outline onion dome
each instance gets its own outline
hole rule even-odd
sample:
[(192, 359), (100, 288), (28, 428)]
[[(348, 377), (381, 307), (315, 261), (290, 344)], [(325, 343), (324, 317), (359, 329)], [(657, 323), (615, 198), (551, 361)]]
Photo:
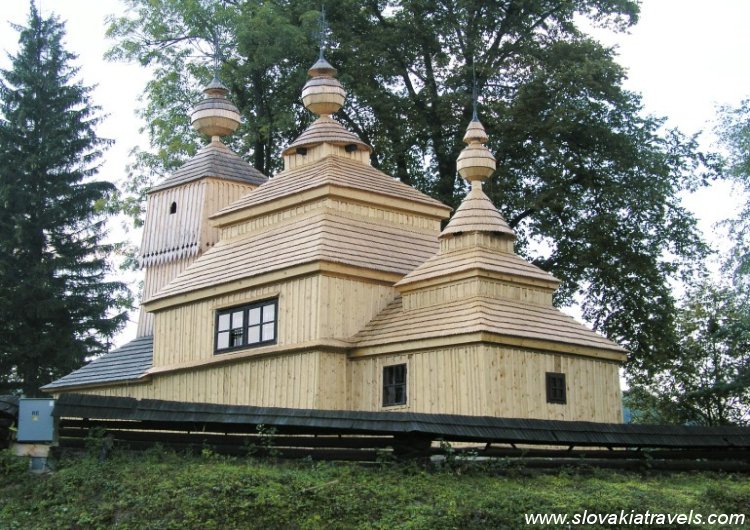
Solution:
[(515, 240), (515, 234), (504, 218), (482, 190), (482, 183), (492, 174), (496, 167), (496, 160), (485, 145), (489, 138), (475, 112), (463, 139), (468, 145), (461, 152), (457, 160), (457, 167), (460, 174), (469, 182), (471, 189), (439, 237), (441, 239), (469, 232), (478, 232), (493, 233)]
[(341, 84), (335, 77), (338, 71), (323, 58), (322, 51), (319, 60), (308, 70), (309, 79), (302, 90), (302, 101), (306, 108), (318, 116), (330, 115), (340, 110), (345, 101), (346, 93)]
[(461, 152), (457, 160), (457, 168), (461, 176), (471, 184), (475, 182), (481, 183), (485, 180), (493, 173), (496, 168), (496, 162), (494, 157), (484, 144), (488, 141), (488, 137), (480, 121), (475, 118), (470, 123), (463, 139), (467, 146)]
[(205, 97), (193, 109), (191, 115), (192, 126), (200, 133), (216, 139), (233, 133), (238, 127), (240, 123), (240, 115), (236, 106), (227, 98), (228, 89), (215, 77), (203, 90)]

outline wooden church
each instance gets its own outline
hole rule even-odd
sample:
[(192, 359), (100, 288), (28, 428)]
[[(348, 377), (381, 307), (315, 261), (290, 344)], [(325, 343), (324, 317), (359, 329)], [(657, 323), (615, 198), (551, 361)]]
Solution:
[(231, 152), (220, 140), (238, 127), (240, 116), (220, 82), (213, 80), (192, 115), (193, 126), (212, 140), (173, 175), (149, 191), (141, 253), (145, 285), (137, 339), (43, 388), (56, 395), (69, 392), (179, 401), (315, 409), (395, 411), (608, 422), (623, 421), (618, 370), (626, 357), (624, 350), (551, 306), (558, 280), (514, 254), (514, 232), (481, 189), (495, 168), (495, 160), (485, 145), (488, 138), (476, 115), (468, 127), (457, 166), (472, 188), (443, 231), (440, 224), (450, 216), (451, 208), (370, 166), (371, 148), (331, 117), (344, 103), (345, 93), (332, 66), (320, 55), (302, 92), (303, 104), (318, 117), (283, 153), (285, 170), (269, 179)]

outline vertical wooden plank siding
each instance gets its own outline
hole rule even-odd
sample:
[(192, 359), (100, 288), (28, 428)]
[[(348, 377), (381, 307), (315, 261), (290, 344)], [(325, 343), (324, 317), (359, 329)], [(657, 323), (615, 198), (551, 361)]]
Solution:
[(160, 311), (155, 315), (154, 338), (154, 367), (211, 359), (214, 355), (214, 316), (217, 309), (227, 308), (265, 299), (278, 297), (277, 344), (292, 344), (306, 342), (319, 337), (319, 309), (315, 302), (320, 298), (320, 278), (316, 276), (307, 276), (280, 283), (267, 285)]
[[(469, 345), (462, 347), (450, 348), (407, 354), (378, 356), (349, 359), (348, 407), (357, 410), (404, 410), (417, 412), (567, 420), (581, 420), (605, 422), (622, 422), (622, 412), (618, 364), (588, 358), (508, 348), (492, 345)], [(382, 407), (382, 374), (384, 366), (407, 363), (407, 406)], [(566, 374), (567, 392), (567, 404), (562, 405), (546, 403), (545, 372), (561, 372)]]
[(449, 302), (456, 301), (478, 296), (509, 299), (539, 305), (548, 306), (552, 304), (552, 290), (512, 284), (508, 282), (481, 278), (470, 278), (430, 288), (425, 288), (402, 294), (402, 305), (406, 311)]
[[(198, 255), (155, 265), (148, 267), (144, 276), (143, 299), (147, 299), (155, 294), (196, 260)], [(139, 314), (137, 337), (152, 335), (154, 324), (154, 315), (141, 309)]]
[[(231, 203), (255, 187), (250, 185), (230, 181), (214, 179), (206, 179), (152, 193), (148, 197), (146, 219), (141, 249), (145, 270), (143, 299), (149, 299), (197, 259), (204, 251), (218, 242), (219, 230), (210, 225), (208, 217), (219, 209)], [(140, 311), (137, 336), (153, 335), (153, 315)], [(176, 203), (176, 213), (170, 214), (171, 203)]]
[(202, 213), (201, 235), (202, 247), (203, 252), (218, 242), (221, 234), (221, 230), (213, 225), (208, 218), (217, 211), (229, 205), (257, 187), (257, 186), (230, 181), (211, 178), (205, 181), (206, 187)]
[(221, 229), (220, 236), (222, 240), (235, 238), (247, 234), (253, 234), (277, 227), (282, 223), (288, 220), (296, 221), (312, 212), (321, 211), (325, 208), (328, 199), (321, 199), (272, 212), (244, 221), (232, 224)]
[[(145, 264), (158, 263), (181, 256), (185, 250), (198, 243), (201, 222), (204, 220), (201, 212), (205, 189), (205, 184), (202, 180), (148, 194), (146, 218), (141, 247), (141, 255), (145, 257)], [(176, 210), (175, 214), (170, 214), (170, 207), (172, 203), (176, 203)]]
[[(259, 358), (217, 367), (207, 367), (155, 377), (150, 383), (135, 385), (124, 385), (81, 390), (77, 392), (90, 394), (196, 402), (301, 408), (344, 408), (345, 381), (342, 375), (345, 361), (344, 356), (311, 351), (302, 353)], [(326, 391), (318, 390), (330, 385)], [(326, 384), (321, 384), (324, 377)]]
[(417, 232), (432, 232), (436, 234), (440, 231), (440, 222), (430, 217), (384, 208), (380, 208), (354, 201), (328, 197), (319, 199), (268, 213), (224, 227), (221, 231), (221, 239), (229, 239), (278, 227), (282, 223), (288, 221), (297, 221), (304, 216), (322, 213), (357, 219), (380, 225), (402, 226)]
[(347, 339), (356, 333), (382, 310), (396, 296), (396, 291), (392, 286), (360, 280), (328, 276), (321, 276), (321, 287), (318, 300), (320, 320), (320, 337), (327, 338)]
[(370, 165), (370, 156), (368, 152), (359, 150), (351, 152), (347, 152), (339, 146), (327, 143), (308, 148), (304, 156), (296, 153), (284, 155), (284, 171), (289, 170), (315, 162), (326, 156), (335, 154), (340, 157), (352, 159)]

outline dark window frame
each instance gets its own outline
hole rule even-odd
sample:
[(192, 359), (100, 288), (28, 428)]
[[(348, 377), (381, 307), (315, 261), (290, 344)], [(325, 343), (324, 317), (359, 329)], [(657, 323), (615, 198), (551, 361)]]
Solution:
[(567, 396), (566, 377), (565, 373), (553, 372), (546, 372), (546, 393), (547, 403), (554, 404), (567, 404)]
[[(239, 350), (264, 346), (277, 343), (278, 337), (278, 298), (267, 299), (237, 306), (217, 310), (215, 314), (214, 339), (214, 354), (216, 355), (233, 352)], [(248, 343), (249, 314), (252, 309), (260, 309), (260, 319), (258, 323), (260, 341)], [(241, 330), (241, 335), (240, 344), (221, 348), (219, 346), (219, 338), (221, 333), (229, 333), (229, 339), (231, 345), (233, 333), (237, 330)], [(262, 340), (263, 325), (273, 323), (273, 339)], [(272, 305), (274, 309), (274, 319), (265, 321), (263, 318), (263, 308)], [(242, 312), (242, 320), (240, 327), (232, 328), (232, 314)], [(220, 318), (224, 315), (229, 315), (229, 328), (225, 329), (220, 329)]]
[(169, 210), (170, 215), (175, 214), (177, 211), (177, 204), (176, 202), (172, 202), (170, 206), (170, 212)]
[(408, 372), (406, 362), (398, 364), (383, 366), (382, 407), (402, 406), (407, 404), (408, 396), (407, 390)]

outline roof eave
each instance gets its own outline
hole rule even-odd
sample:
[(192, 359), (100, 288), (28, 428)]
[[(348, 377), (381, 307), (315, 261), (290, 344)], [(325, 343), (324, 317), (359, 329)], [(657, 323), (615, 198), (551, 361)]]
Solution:
[(476, 343), (502, 345), (544, 352), (584, 357), (623, 364), (627, 359), (627, 351), (614, 343), (609, 347), (597, 347), (573, 342), (548, 340), (518, 336), (483, 330), (474, 330), (436, 337), (391, 341), (386, 337), (361, 341), (353, 347), (350, 354), (351, 358), (425, 350), (433, 350), (440, 347), (448, 347)]

